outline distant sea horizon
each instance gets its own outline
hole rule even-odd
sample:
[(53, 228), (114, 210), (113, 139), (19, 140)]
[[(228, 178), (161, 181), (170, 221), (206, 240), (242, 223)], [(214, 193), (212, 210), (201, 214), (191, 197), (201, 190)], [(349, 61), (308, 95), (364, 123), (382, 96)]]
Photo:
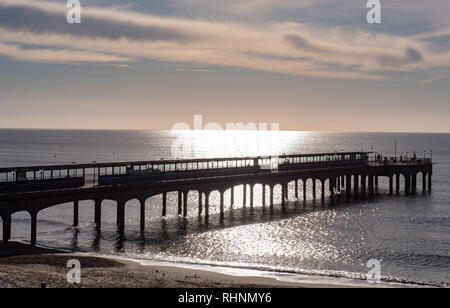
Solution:
[[(50, 128), (45, 128), (37, 127), (39, 128), (11, 127), (0, 127), (0, 130), (64, 130), (87, 131), (173, 131), (169, 128), (162, 129), (154, 128)], [(291, 130), (287, 130), (281, 129), (278, 131), (285, 132), (307, 132), (330, 133), (384, 133), (413, 134), (450, 134), (450, 131), (387, 131), (374, 131), (352, 130), (345, 130), (341, 131), (337, 130), (297, 130), (299, 129)], [(218, 131), (216, 130), (208, 130), (211, 131)], [(197, 131), (196, 129), (191, 131)], [(206, 131), (204, 130), (198, 130), (201, 131)], [(253, 130), (256, 131), (261, 131), (259, 130)], [(246, 131), (245, 129), (242, 131)]]

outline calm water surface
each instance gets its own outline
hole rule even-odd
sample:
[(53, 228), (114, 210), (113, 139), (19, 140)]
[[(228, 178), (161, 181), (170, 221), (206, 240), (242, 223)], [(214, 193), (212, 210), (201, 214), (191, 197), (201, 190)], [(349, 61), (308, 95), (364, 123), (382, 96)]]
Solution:
[[(273, 214), (261, 206), (261, 186), (256, 186), (255, 209), (242, 208), (242, 189), (236, 188), (236, 206), (232, 211), (227, 209), (223, 224), (219, 221), (218, 194), (211, 194), (211, 216), (208, 223), (197, 219), (197, 193), (189, 194), (189, 218), (185, 220), (177, 217), (177, 194), (169, 194), (168, 218), (161, 219), (161, 196), (156, 196), (147, 200), (146, 233), (139, 232), (139, 209), (137, 201), (131, 200), (127, 203), (125, 240), (117, 235), (115, 222), (116, 210), (114, 201), (104, 201), (102, 232), (97, 235), (93, 223), (94, 213), (92, 201), (81, 202), (79, 230), (72, 228), (72, 205), (66, 204), (42, 211), (38, 218), (38, 243), (44, 245), (59, 248), (144, 259), (262, 269), (283, 272), (314, 274), (364, 279), (367, 272), (366, 264), (369, 259), (381, 260), (383, 280), (390, 281), (444, 285), (450, 282), (450, 134), (324, 133), (300, 132), (227, 132), (109, 131), (33, 130), (0, 130), (0, 166), (72, 163), (126, 161), (177, 158), (237, 156), (261, 154), (304, 153), (336, 151), (373, 150), (387, 155), (394, 153), (394, 140), (398, 143), (397, 152), (406, 155), (406, 151), (415, 151), (419, 157), (426, 151), (433, 150), (434, 169), (432, 194), (421, 194), (421, 176), (418, 183), (419, 193), (414, 196), (390, 196), (385, 193), (388, 186), (385, 180), (381, 180), (379, 194), (365, 201), (331, 204), (314, 203), (310, 195), (305, 203), (293, 201), (293, 186), (290, 190), (291, 200), (286, 213), (282, 213), (277, 205)], [(30, 234), (30, 217), (25, 213), (13, 214), (13, 239), (28, 241)], [(275, 190), (275, 201), (279, 203), (280, 187)], [(229, 194), (224, 203), (229, 204)]]

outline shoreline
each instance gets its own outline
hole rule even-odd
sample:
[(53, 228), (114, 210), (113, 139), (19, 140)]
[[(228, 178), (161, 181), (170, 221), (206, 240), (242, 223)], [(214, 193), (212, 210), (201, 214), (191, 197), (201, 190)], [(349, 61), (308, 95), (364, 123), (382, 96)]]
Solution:
[[(14, 242), (0, 247), (0, 288), (8, 287), (15, 288), (39, 288), (43, 284), (50, 288), (80, 287), (91, 288), (212, 288), (383, 288), (420, 287), (411, 285), (395, 283), (387, 283), (371, 284), (367, 282), (350, 279), (270, 272), (257, 270), (165, 262), (130, 259), (120, 257), (60, 251), (38, 247), (34, 248), (22, 243)], [(66, 267), (69, 259), (78, 259), (81, 264), (81, 285), (67, 283), (67, 274), (70, 269)]]

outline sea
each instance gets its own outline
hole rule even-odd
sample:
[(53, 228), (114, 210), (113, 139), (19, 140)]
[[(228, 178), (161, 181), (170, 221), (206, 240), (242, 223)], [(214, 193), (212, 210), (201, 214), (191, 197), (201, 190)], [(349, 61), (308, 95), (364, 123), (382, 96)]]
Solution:
[[(188, 195), (189, 213), (187, 220), (177, 216), (177, 192), (168, 193), (168, 216), (162, 218), (162, 196), (150, 197), (146, 203), (146, 232), (140, 232), (138, 201), (130, 200), (126, 206), (126, 228), (124, 237), (119, 235), (116, 224), (116, 203), (106, 199), (102, 206), (102, 231), (97, 233), (94, 223), (94, 201), (80, 202), (80, 227), (73, 228), (73, 204), (62, 204), (40, 212), (38, 218), (38, 244), (45, 247), (138, 260), (144, 263), (159, 262), (192, 266), (196, 268), (227, 269), (234, 273), (256, 270), (277, 277), (289, 277), (294, 280), (296, 275), (313, 278), (365, 281), (375, 262), (379, 264), (382, 283), (403, 285), (447, 287), (450, 280), (450, 134), (416, 133), (356, 133), (257, 131), (171, 131), (115, 130), (48, 130), (2, 129), (0, 133), (0, 167), (82, 163), (136, 161), (181, 158), (230, 157), (303, 153), (323, 153), (341, 151), (364, 151), (388, 155), (432, 157), (434, 163), (432, 192), (422, 192), (422, 178), (418, 177), (418, 191), (416, 195), (389, 195), (387, 179), (380, 179), (379, 189), (373, 197), (349, 202), (314, 201), (309, 190), (306, 200), (295, 198), (293, 185), (289, 187), (290, 200), (285, 212), (281, 211), (279, 186), (275, 190), (275, 207), (272, 213), (261, 204), (262, 186), (256, 186), (254, 208), (242, 206), (242, 187), (236, 187), (235, 207), (229, 208), (229, 194), (225, 195), (226, 212), (224, 221), (220, 222), (218, 192), (211, 195), (209, 222), (198, 218), (198, 196), (194, 191)], [(12, 240), (30, 242), (30, 215), (22, 211), (13, 215), (12, 226)]]

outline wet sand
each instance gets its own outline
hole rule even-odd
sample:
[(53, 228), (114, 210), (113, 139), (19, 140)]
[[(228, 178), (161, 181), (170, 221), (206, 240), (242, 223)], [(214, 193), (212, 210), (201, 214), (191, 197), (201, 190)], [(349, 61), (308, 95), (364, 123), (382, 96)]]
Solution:
[[(329, 287), (345, 287), (345, 285), (280, 281), (274, 278), (266, 277), (243, 277), (223, 274), (211, 271), (184, 268), (176, 266), (157, 265), (142, 265), (138, 262), (72, 253), (67, 253), (39, 248), (33, 248), (27, 245), (19, 243), (11, 243), (6, 245), (0, 245), (0, 288), (40, 288), (44, 283), (47, 288), (72, 288), (76, 287), (89, 288), (243, 288), (255, 288), (259, 287), (268, 288), (296, 287), (306, 288)], [(69, 270), (66, 266), (69, 259), (77, 259), (81, 264), (81, 284), (69, 284), (66, 277)]]

